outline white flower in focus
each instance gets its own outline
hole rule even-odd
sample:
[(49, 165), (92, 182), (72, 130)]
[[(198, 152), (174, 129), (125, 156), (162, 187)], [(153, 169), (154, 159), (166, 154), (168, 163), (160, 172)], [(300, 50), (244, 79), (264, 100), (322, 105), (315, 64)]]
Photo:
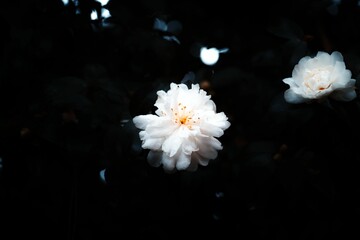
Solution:
[(285, 100), (290, 103), (298, 103), (307, 102), (316, 99), (322, 99), (326, 97), (330, 97), (336, 100), (343, 101), (351, 101), (356, 97), (355, 86), (355, 79), (351, 79), (351, 71), (346, 69), (342, 54), (336, 51), (331, 54), (319, 51), (315, 57), (311, 58), (307, 56), (301, 59), (298, 64), (294, 68), (291, 78), (283, 79), (283, 82), (289, 85), (289, 89), (285, 91), (284, 96)]
[(179, 84), (171, 83), (170, 90), (166, 92), (161, 90), (157, 92), (158, 98), (155, 104), (157, 108), (156, 115), (149, 114), (134, 117), (133, 121), (136, 127), (143, 130), (139, 133), (143, 149), (151, 149), (147, 157), (149, 164), (156, 167), (163, 165), (164, 170), (170, 172), (176, 170), (184, 170), (195, 171), (199, 164), (203, 166), (208, 165), (209, 160), (217, 157), (217, 151), (222, 149), (222, 143), (215, 138), (222, 136), (224, 132), (230, 125), (228, 119), (224, 113), (216, 113), (216, 107), (210, 96), (196, 84), (193, 83), (190, 90), (185, 84)]

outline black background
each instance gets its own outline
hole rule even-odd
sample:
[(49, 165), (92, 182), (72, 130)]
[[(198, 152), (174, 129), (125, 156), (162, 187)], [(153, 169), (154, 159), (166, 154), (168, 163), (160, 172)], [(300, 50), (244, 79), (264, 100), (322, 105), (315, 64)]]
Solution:
[[(301, 57), (314, 55), (319, 51), (340, 51), (354, 80), (360, 76), (360, 8), (357, 1), (248, 1), (124, 1), (110, 0), (106, 7), (112, 16), (105, 20), (90, 20), (90, 12), (95, 9), (101, 11), (101, 4), (91, 0), (79, 0), (79, 5), (64, 6), (61, 0), (3, 1), (0, 5), (0, 217), (0, 239), (23, 237), (41, 239), (108, 239), (135, 238), (220, 237), (224, 239), (304, 240), (311, 239), (359, 239), (360, 210), (359, 185), (359, 119), (360, 103), (358, 97), (350, 102), (329, 101), (295, 105), (285, 103), (283, 93), (289, 87), (281, 80), (291, 76), (292, 69)], [(186, 74), (189, 83), (198, 83), (211, 95), (219, 112), (224, 111), (232, 125), (220, 139), (224, 147), (217, 159), (193, 172), (164, 173), (162, 168), (152, 168), (146, 161), (146, 151), (141, 149), (138, 132), (130, 120), (135, 116), (155, 111), (156, 91), (168, 89), (171, 82), (180, 83)], [(229, 48), (229, 52), (221, 54), (218, 63), (212, 66), (203, 65), (199, 57), (200, 46)], [(166, 32), (152, 28), (156, 18), (166, 22), (177, 21), (182, 27)], [(163, 36), (175, 36), (180, 42), (168, 40)], [(105, 182), (98, 174), (105, 169)]]

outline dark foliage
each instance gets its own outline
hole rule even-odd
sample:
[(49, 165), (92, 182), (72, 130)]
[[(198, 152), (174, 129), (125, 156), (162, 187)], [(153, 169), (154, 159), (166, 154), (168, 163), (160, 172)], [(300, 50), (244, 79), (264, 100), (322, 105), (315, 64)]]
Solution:
[[(96, 239), (147, 238), (168, 239), (176, 237), (219, 237), (223, 239), (304, 240), (359, 239), (360, 213), (360, 141), (360, 104), (359, 97), (350, 102), (329, 102), (293, 105), (284, 101), (283, 94), (287, 87), (281, 80), (290, 76), (294, 66), (302, 57), (315, 55), (318, 51), (340, 51), (353, 78), (358, 79), (360, 72), (360, 9), (358, 1), (349, 0), (235, 1), (111, 1), (104, 7), (111, 12), (109, 19), (91, 20), (90, 13), (94, 10), (101, 14), (102, 5), (94, 0), (71, 1), (65, 6), (61, 0), (8, 0), (0, 3), (0, 183), (0, 239), (14, 239), (21, 237), (40, 239)], [(186, 74), (186, 83), (199, 83), (211, 95), (219, 112), (224, 111), (232, 125), (220, 139), (224, 147), (216, 160), (194, 172), (165, 173), (162, 169), (149, 166), (136, 129), (131, 120), (134, 116), (154, 111), (156, 92), (161, 89), (166, 90), (171, 82), (180, 83)], [(205, 66), (199, 59), (200, 46), (229, 48), (229, 52), (222, 54), (217, 65)], [(166, 29), (153, 28), (155, 18), (169, 24)]]

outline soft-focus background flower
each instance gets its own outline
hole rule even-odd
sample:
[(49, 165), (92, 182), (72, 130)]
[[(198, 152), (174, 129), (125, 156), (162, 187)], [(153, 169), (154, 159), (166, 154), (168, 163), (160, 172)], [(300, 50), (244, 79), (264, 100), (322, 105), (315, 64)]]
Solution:
[(285, 91), (284, 96), (285, 100), (290, 103), (317, 102), (325, 101), (328, 98), (332, 98), (339, 101), (353, 101), (357, 96), (355, 85), (356, 80), (351, 78), (352, 74), (350, 70), (346, 69), (343, 57), (340, 52), (335, 51), (330, 54), (325, 52), (320, 51), (314, 56), (304, 56), (295, 66), (291, 77), (283, 79), (283, 82), (289, 85), (289, 89)]
[[(359, 152), (360, 120), (359, 82), (360, 64), (360, 9), (358, 0), (226, 1), (209, 2), (156, 0), (152, 1), (38, 0), (8, 0), (0, 2), (0, 210), (0, 239), (23, 237), (41, 239), (119, 239), (124, 237), (165, 239), (191, 236), (249, 239), (280, 240), (359, 239), (360, 213), (360, 156)], [(223, 147), (214, 162), (193, 172), (181, 171), (171, 175), (164, 173), (163, 169), (149, 166), (136, 129), (131, 120), (134, 116), (153, 113), (158, 90), (166, 90), (171, 82), (188, 84), (197, 83), (212, 96), (219, 112), (224, 112), (232, 124), (220, 139)], [(316, 55), (317, 51), (341, 53), (355, 83), (356, 98), (348, 102), (330, 100), (322, 102), (292, 104), (285, 102), (284, 93), (289, 87), (282, 80), (291, 76), (294, 67), (302, 57)]]

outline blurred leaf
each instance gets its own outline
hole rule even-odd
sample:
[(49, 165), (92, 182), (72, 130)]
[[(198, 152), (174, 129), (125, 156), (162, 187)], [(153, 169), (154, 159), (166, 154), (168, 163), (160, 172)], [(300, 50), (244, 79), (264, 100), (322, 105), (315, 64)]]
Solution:
[(87, 85), (82, 79), (72, 77), (63, 77), (65, 78), (60, 78), (52, 80), (45, 90), (45, 93), (50, 100), (50, 103), (57, 107), (66, 108), (72, 108), (77, 110), (86, 111), (88, 112), (91, 108), (92, 102), (86, 97)]
[(296, 65), (302, 57), (306, 56), (308, 52), (308, 47), (306, 42), (296, 39), (292, 40), (290, 40), (283, 45), (282, 50), (283, 54), (285, 58), (288, 62), (288, 66), (292, 67)]
[(85, 94), (87, 86), (87, 85), (84, 80), (74, 77), (63, 77), (65, 78), (60, 78), (52, 80), (46, 90), (46, 92), (49, 96), (56, 97), (54, 96), (59, 97), (64, 94), (71, 95), (81, 94)]
[(186, 74), (185, 75), (181, 81), (181, 83), (182, 83), (188, 86), (189, 87), (191, 87), (191, 84), (196, 84), (195, 79), (196, 77), (194, 72), (189, 72)]
[(291, 40), (302, 40), (304, 36), (304, 34), (302, 28), (297, 24), (289, 19), (285, 18), (280, 18), (280, 17), (271, 22), (270, 23), (267, 29), (269, 32), (279, 37), (280, 37)]
[(268, 49), (268, 50), (260, 52), (254, 55), (251, 60), (252, 64), (256, 67), (260, 67), (277, 68), (282, 67), (282, 61), (280, 53), (278, 50), (270, 49)]

